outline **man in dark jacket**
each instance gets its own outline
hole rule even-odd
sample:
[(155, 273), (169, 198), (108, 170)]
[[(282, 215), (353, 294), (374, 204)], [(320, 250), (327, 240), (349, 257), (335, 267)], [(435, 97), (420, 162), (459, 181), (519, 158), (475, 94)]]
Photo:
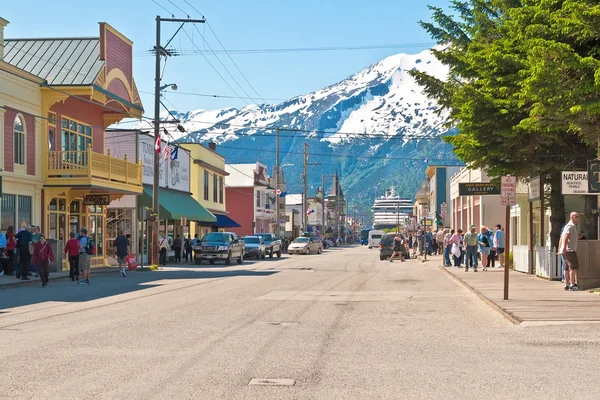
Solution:
[(33, 236), (31, 230), (31, 226), (27, 225), (24, 229), (17, 233), (15, 237), (17, 241), (17, 247), (19, 254), (19, 266), (20, 271), (17, 271), (16, 277), (19, 278), (19, 277), (23, 280), (29, 280), (28, 276), (31, 263), (31, 253), (29, 247), (33, 240)]

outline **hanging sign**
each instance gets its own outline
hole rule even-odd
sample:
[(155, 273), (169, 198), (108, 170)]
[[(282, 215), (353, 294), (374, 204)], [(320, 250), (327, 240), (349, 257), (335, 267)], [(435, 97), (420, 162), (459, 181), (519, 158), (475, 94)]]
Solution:
[(110, 195), (108, 194), (89, 194), (84, 196), (84, 205), (104, 206), (108, 206), (110, 203)]
[(459, 183), (459, 196), (469, 196), (492, 195), (496, 195), (500, 194), (500, 187), (497, 185), (489, 182), (485, 183), (481, 183)]

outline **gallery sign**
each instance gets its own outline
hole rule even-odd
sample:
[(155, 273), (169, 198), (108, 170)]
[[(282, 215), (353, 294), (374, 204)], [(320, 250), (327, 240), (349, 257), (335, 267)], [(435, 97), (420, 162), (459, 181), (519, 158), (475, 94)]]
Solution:
[[(164, 155), (164, 148), (167, 144), (162, 141), (161, 152), (159, 155), (160, 169), (159, 177), (160, 187), (186, 192), (190, 193), (190, 156), (188, 151), (180, 147), (177, 152), (177, 159), (173, 160), (169, 157), (165, 160)], [(138, 141), (139, 157), (142, 161), (142, 180), (144, 185), (153, 185), (154, 173), (154, 155), (155, 151), (154, 144), (154, 137), (147, 135), (138, 135)]]
[(588, 189), (588, 171), (562, 171), (562, 194), (565, 195), (569, 194), (574, 195), (584, 195), (589, 194)]
[(488, 182), (486, 183), (459, 183), (459, 196), (469, 196), (492, 195), (500, 195), (500, 187), (496, 184)]

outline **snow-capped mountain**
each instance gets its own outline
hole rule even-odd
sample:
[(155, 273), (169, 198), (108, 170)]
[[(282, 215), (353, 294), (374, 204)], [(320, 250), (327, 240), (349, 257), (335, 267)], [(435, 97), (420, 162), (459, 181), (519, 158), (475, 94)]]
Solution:
[[(175, 113), (190, 136), (184, 140), (203, 141), (215, 140), (219, 142), (236, 139), (237, 134), (259, 134), (269, 128), (278, 127), (318, 131), (325, 140), (334, 143), (366, 134), (381, 135), (384, 140), (390, 136), (405, 135), (410, 138), (431, 136), (439, 133), (446, 116), (436, 114), (437, 106), (435, 102), (424, 95), (418, 85), (407, 72), (412, 69), (418, 69), (443, 79), (448, 71), (428, 50), (416, 55), (400, 54), (394, 55), (374, 64), (336, 84), (309, 94), (296, 97), (277, 105), (252, 105), (240, 109), (232, 108), (217, 110), (197, 110), (185, 113)], [(171, 133), (177, 140), (188, 133), (181, 133), (171, 126)]]
[[(408, 73), (412, 69), (419, 69), (444, 80), (448, 71), (428, 50), (415, 55), (403, 54), (394, 55), (368, 67), (340, 82), (312, 93), (296, 97), (279, 104), (252, 105), (240, 109), (198, 110), (182, 113), (171, 111), (181, 122), (186, 131), (183, 135), (173, 126), (169, 127), (172, 136), (182, 141), (203, 142), (215, 141), (219, 144), (218, 151), (233, 163), (261, 161), (273, 167), (275, 155), (274, 127), (284, 128), (281, 147), (281, 162), (292, 165), (285, 170), (290, 190), (299, 191), (303, 143), (310, 143), (311, 162), (318, 162), (324, 165), (308, 179), (313, 190), (320, 186), (321, 173), (331, 174), (336, 170), (341, 173), (345, 192), (365, 199), (366, 204), (379, 195), (392, 183), (402, 196), (413, 196), (424, 178), (425, 160), (442, 157), (453, 158), (450, 148), (440, 140), (430, 140), (447, 132), (443, 127), (448, 113), (439, 113), (437, 103), (425, 95), (420, 87)], [(296, 129), (302, 131), (287, 136), (284, 129)], [(365, 179), (369, 184), (369, 189), (364, 189)]]

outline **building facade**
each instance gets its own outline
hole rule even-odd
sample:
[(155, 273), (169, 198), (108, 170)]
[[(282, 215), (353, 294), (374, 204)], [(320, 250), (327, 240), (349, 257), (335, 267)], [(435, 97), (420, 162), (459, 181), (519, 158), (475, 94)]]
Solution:
[(276, 195), (275, 188), (271, 186), (271, 180), (266, 166), (259, 162), (252, 164), (226, 164), (225, 171), (229, 174), (226, 178), (226, 194), (229, 201), (226, 206), (230, 217), (241, 226), (230, 230), (241, 236), (252, 235), (256, 233), (274, 233)]
[[(135, 253), (147, 253), (148, 221), (153, 206), (154, 160), (155, 149), (153, 136), (148, 132), (141, 130), (127, 130), (109, 129), (105, 136), (105, 145), (114, 158), (124, 159), (129, 154), (140, 160), (142, 167), (142, 176), (143, 192), (138, 195), (126, 195), (119, 199), (113, 200), (108, 207), (106, 236), (112, 241), (122, 230), (129, 236)], [(170, 145), (162, 140), (159, 170), (159, 200), (160, 204), (159, 217), (159, 232), (166, 236), (171, 245), (178, 234), (184, 237), (197, 233), (198, 225), (203, 224), (209, 226), (216, 221), (216, 217), (203, 206), (196, 198), (193, 191), (198, 191), (199, 184), (193, 172), (195, 167), (191, 150), (180, 145)], [(169, 152), (164, 151), (169, 145)]]
[[(4, 161), (7, 172), (39, 176), (43, 182), (40, 200), (35, 193), (32, 199), (32, 223), (41, 226), (47, 237), (64, 244), (70, 232), (76, 232), (85, 226), (97, 245), (97, 253), (92, 259), (93, 265), (104, 265), (106, 261), (106, 208), (110, 202), (127, 194), (139, 194), (142, 190), (142, 167), (138, 160), (114, 158), (105, 148), (104, 133), (108, 126), (125, 118), (141, 118), (143, 110), (132, 74), (132, 42), (107, 23), (99, 23), (99, 37), (54, 39), (4, 39), (2, 60), (5, 71), (11, 68), (23, 71), (12, 76), (29, 74), (26, 80), (37, 86), (37, 95), (30, 86), (31, 98), (40, 97), (41, 108), (22, 118), (24, 124), (10, 124), (10, 130), (4, 129)], [(28, 201), (16, 199), (16, 215), (28, 207)], [(6, 146), (7, 135), (13, 141), (17, 138), (23, 138), (23, 145), (16, 143)], [(8, 114), (4, 111), (4, 128), (9, 125), (7, 119), (13, 119), (12, 111)], [(13, 158), (13, 165), (6, 165), (8, 158)], [(40, 156), (37, 164), (35, 154)]]
[(238, 228), (242, 226), (229, 217), (226, 206), (227, 202), (227, 192), (225, 189), (225, 183), (226, 177), (230, 175), (225, 169), (225, 159), (222, 155), (218, 154), (215, 143), (209, 143), (208, 147), (197, 143), (182, 143), (181, 146), (190, 152), (191, 160), (191, 191), (194, 199), (215, 216), (215, 221), (194, 221), (190, 223), (190, 232), (192, 237), (197, 234), (201, 237), (210, 232), (228, 230), (232, 228)]
[(456, 229), (460, 228), (464, 230), (471, 225), (475, 225), (478, 230), (481, 225), (492, 227), (498, 224), (504, 225), (506, 218), (506, 207), (501, 206), (501, 200), (500, 195), (461, 196), (459, 192), (459, 183), (484, 183), (490, 181), (490, 177), (482, 170), (473, 170), (463, 167), (451, 177), (450, 190), (452, 221), (452, 228)]
[(3, 32), (9, 21), (0, 18), (0, 142), (1, 196), (0, 203), (1, 231), (5, 233), (8, 226), (14, 226), (16, 230), (25, 225), (42, 225), (42, 195), (43, 183), (41, 171), (42, 158), (41, 143), (42, 119), (35, 116), (42, 116), (42, 97), (40, 87), (42, 79), (5, 61), (4, 57)]

